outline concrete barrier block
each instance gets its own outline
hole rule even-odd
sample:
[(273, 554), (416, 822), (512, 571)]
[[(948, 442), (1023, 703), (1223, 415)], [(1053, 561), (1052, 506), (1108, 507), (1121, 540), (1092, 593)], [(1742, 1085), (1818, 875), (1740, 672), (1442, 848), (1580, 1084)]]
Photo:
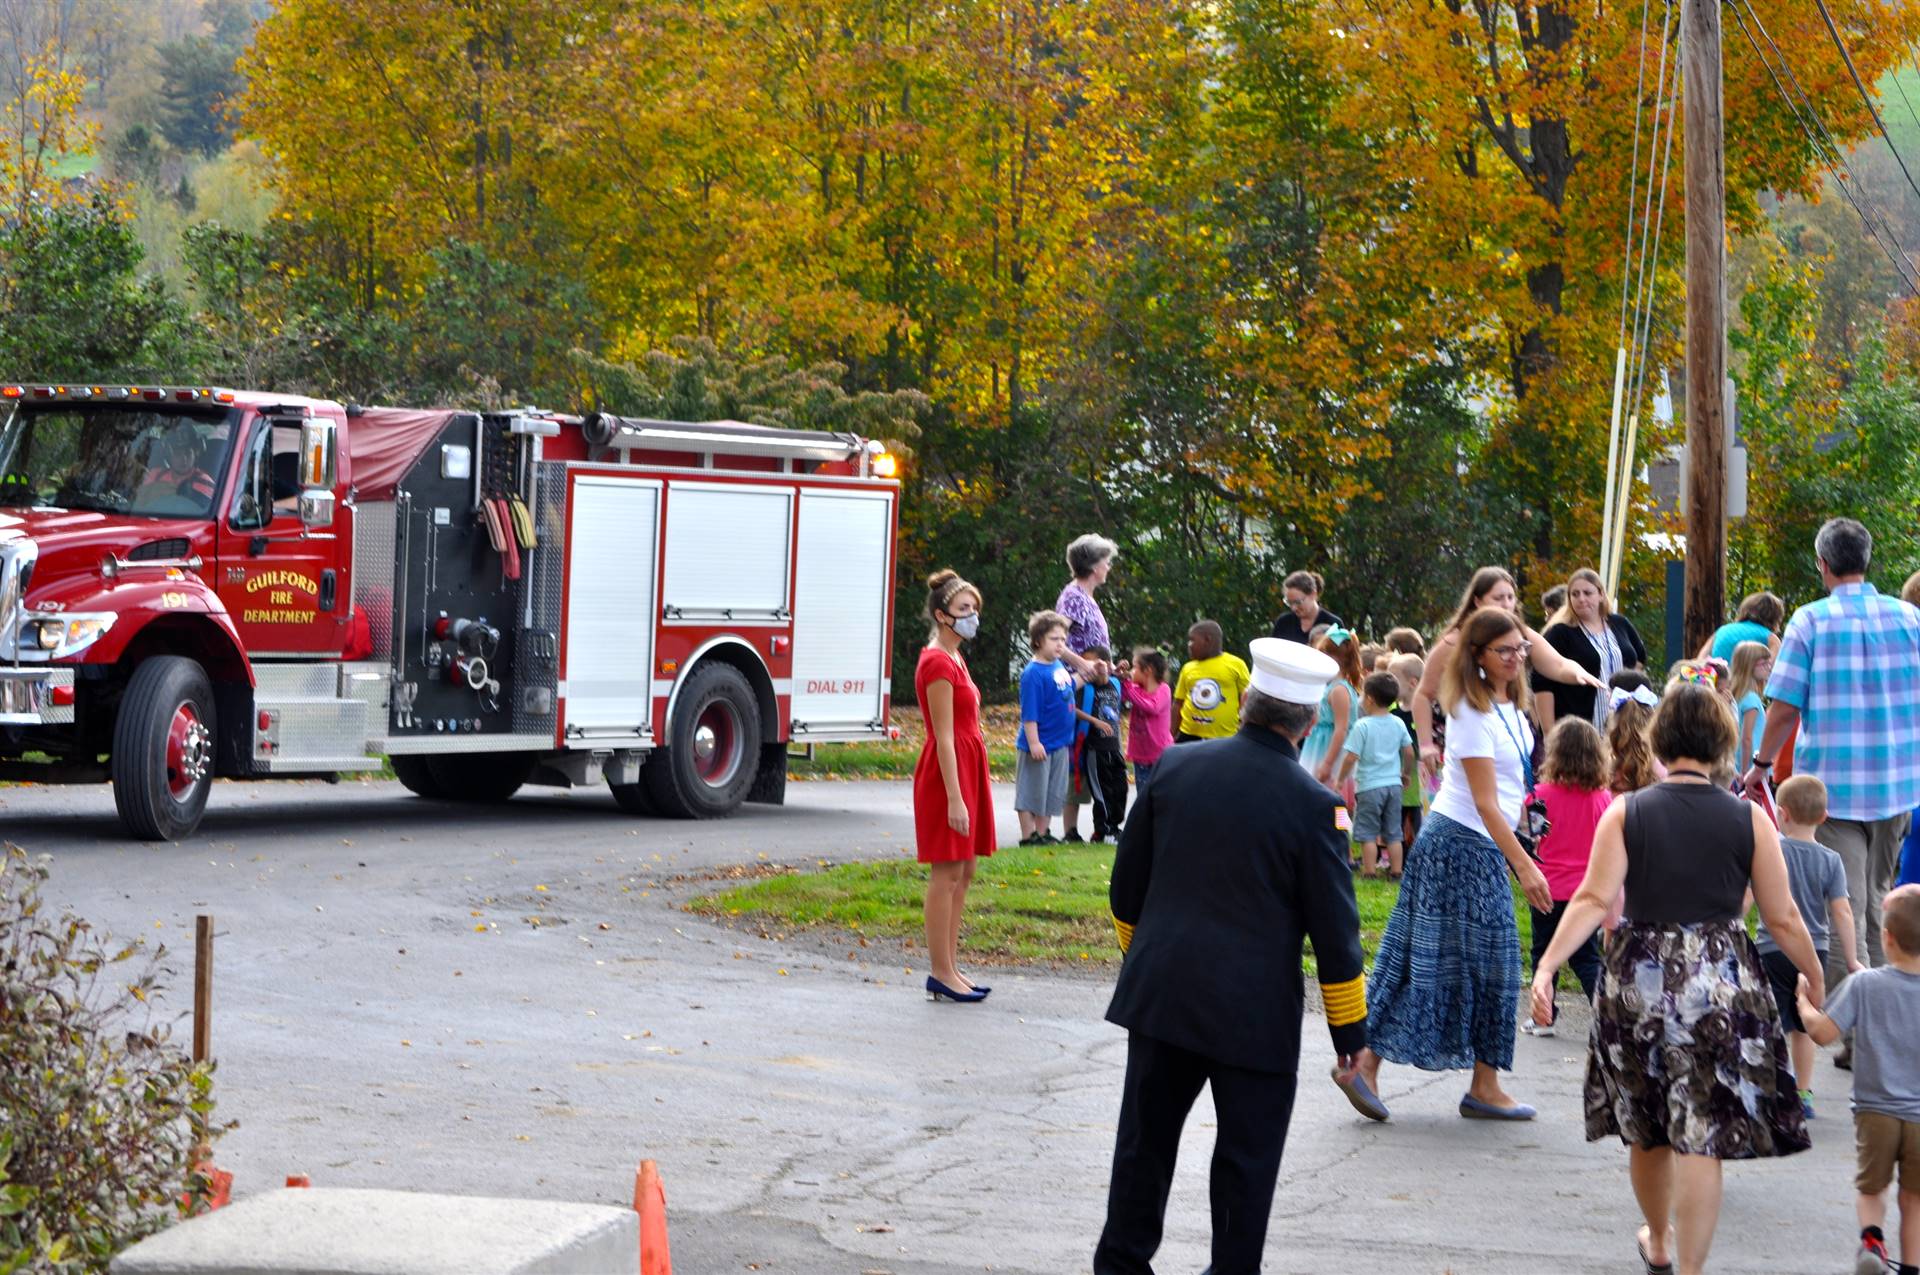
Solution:
[(637, 1267), (638, 1215), (629, 1209), (575, 1203), (483, 1198), (365, 1189), (288, 1189), (248, 1197), (220, 1210), (180, 1223), (129, 1248), (111, 1263), (114, 1275), (452, 1275), (519, 1275), (525, 1273), (631, 1272)]

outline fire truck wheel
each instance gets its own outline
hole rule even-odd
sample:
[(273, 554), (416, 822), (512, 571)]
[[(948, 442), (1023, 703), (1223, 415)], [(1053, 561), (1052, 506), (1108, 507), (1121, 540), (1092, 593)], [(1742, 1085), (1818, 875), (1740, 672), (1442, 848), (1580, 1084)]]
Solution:
[(450, 800), (482, 804), (505, 802), (525, 783), (535, 764), (534, 756), (523, 753), (478, 753), (462, 755), (433, 756), (426, 759), (429, 772), (441, 795)]
[(427, 758), (416, 755), (395, 755), (388, 758), (389, 763), (399, 781), (411, 792), (419, 796), (432, 799), (443, 799), (448, 795), (434, 777)]
[(694, 669), (679, 692), (666, 748), (655, 752), (641, 773), (659, 812), (677, 818), (713, 818), (731, 815), (745, 799), (757, 772), (761, 738), (760, 712), (757, 697), (742, 672), (720, 661), (705, 661)]
[(145, 840), (173, 840), (189, 835), (201, 821), (213, 777), (215, 750), (214, 694), (205, 672), (197, 662), (180, 656), (155, 656), (138, 665), (123, 697), (114, 727), (110, 768), (116, 808), (130, 835)]

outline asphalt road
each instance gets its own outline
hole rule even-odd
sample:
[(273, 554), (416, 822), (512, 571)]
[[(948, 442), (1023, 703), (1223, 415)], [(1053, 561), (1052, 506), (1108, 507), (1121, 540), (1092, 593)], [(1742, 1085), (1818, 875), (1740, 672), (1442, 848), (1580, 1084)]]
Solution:
[[(993, 998), (982, 1007), (928, 1004), (913, 953), (821, 939), (787, 943), (686, 915), (678, 906), (727, 867), (910, 854), (910, 798), (901, 783), (795, 783), (785, 809), (754, 807), (718, 824), (634, 820), (602, 794), (544, 792), (484, 811), (419, 801), (391, 783), (219, 785), (206, 823), (193, 841), (152, 847), (120, 838), (106, 789), (0, 789), (0, 837), (55, 858), (51, 897), (116, 933), (163, 940), (176, 952), (176, 1007), (188, 1007), (193, 915), (211, 911), (218, 925), (214, 1036), (221, 1116), (242, 1122), (219, 1149), (241, 1192), (269, 1189), (296, 1171), (324, 1184), (625, 1203), (639, 1158), (661, 1163), (677, 1269), (689, 1274), (742, 1270), (950, 1275), (961, 1271), (1084, 1272), (1102, 1220), (1124, 1050), (1124, 1035), (1102, 1021), (1108, 981), (1083, 975), (993, 970)], [(1297, 1275), (1364, 1270), (1503, 1274), (1637, 1272), (1623, 1150), (1583, 1140), (1579, 1097), (1583, 1039), (1521, 1040), (1510, 1088), (1544, 1113), (1526, 1127), (1463, 1123), (1454, 1110), (1465, 1076), (1390, 1069), (1382, 1082), (1396, 1121), (1380, 1127), (1358, 1120), (1323, 1078), (1332, 1058), (1324, 1031), (1308, 1020), (1300, 1094), (1270, 1232), (1267, 1270)], [(1713, 1270), (1788, 1275), (1850, 1269), (1852, 1142), (1844, 1074), (1820, 1065), (1815, 1150), (1789, 1160), (1731, 1166)], [(1189, 1125), (1160, 1270), (1205, 1266), (1211, 1111), (1204, 1096)]]

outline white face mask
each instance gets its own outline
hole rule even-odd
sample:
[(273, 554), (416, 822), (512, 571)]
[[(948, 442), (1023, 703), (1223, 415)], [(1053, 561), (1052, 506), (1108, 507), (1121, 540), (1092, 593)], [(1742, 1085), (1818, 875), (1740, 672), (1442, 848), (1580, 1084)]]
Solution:
[(956, 635), (965, 640), (970, 640), (976, 636), (980, 626), (980, 617), (977, 613), (955, 617), (951, 626)]

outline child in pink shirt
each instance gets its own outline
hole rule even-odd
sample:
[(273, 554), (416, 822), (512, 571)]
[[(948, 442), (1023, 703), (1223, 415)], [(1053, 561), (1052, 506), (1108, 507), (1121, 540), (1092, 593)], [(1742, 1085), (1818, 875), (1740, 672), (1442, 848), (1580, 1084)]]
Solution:
[(1128, 680), (1122, 687), (1124, 701), (1130, 715), (1126, 756), (1134, 765), (1136, 787), (1141, 796), (1148, 788), (1152, 771), (1160, 756), (1171, 744), (1171, 690), (1166, 684), (1167, 663), (1163, 654), (1148, 648), (1137, 649), (1127, 669)]
[[(1606, 744), (1597, 729), (1583, 718), (1560, 718), (1548, 736), (1540, 780), (1533, 791), (1545, 805), (1551, 829), (1536, 847), (1536, 855), (1550, 890), (1553, 908), (1546, 913), (1530, 907), (1532, 960), (1536, 969), (1587, 870), (1598, 821), (1613, 800)], [(1590, 938), (1567, 959), (1589, 1000), (1593, 998), (1601, 968), (1597, 935)], [(1553, 1026), (1537, 1026), (1528, 1020), (1521, 1029), (1536, 1036), (1554, 1036)]]

